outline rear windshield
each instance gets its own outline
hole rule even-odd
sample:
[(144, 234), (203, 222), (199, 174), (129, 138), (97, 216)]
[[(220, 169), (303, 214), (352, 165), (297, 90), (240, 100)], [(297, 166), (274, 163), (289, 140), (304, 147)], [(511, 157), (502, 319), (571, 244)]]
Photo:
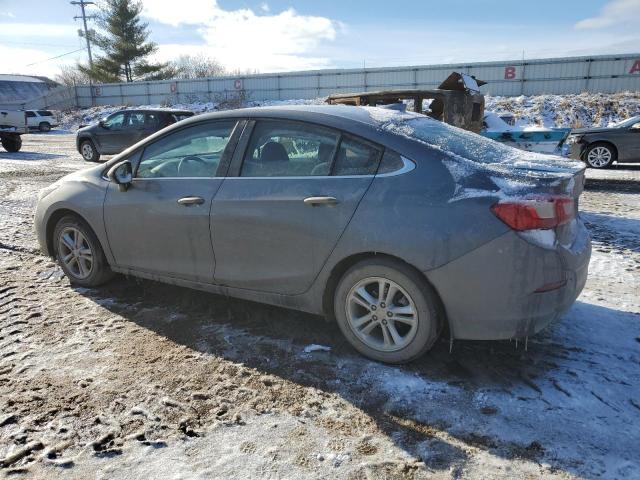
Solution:
[(193, 114), (192, 112), (181, 112), (177, 113), (173, 113), (173, 115), (176, 120), (176, 121), (180, 121), (190, 117), (194, 115)]
[(539, 154), (520, 150), (479, 135), (422, 115), (406, 112), (401, 112), (377, 108), (369, 108), (370, 116), (385, 129), (421, 142), (449, 154), (455, 158), (476, 164), (490, 166), (534, 170), (567, 172), (572, 170), (579, 171), (584, 166), (579, 162), (550, 155)]
[(53, 116), (53, 113), (51, 111), (41, 110), (37, 113), (41, 116)]

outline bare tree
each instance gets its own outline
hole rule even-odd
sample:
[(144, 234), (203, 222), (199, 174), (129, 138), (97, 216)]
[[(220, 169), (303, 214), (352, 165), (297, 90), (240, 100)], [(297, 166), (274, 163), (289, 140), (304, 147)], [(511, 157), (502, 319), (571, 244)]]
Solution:
[(254, 68), (250, 68), (244, 69), (237, 68), (232, 71), (228, 73), (233, 76), (254, 75), (258, 74), (261, 72), (259, 70)]
[(182, 55), (173, 61), (169, 63), (169, 68), (173, 70), (175, 78), (184, 79), (215, 77), (225, 75), (227, 72), (225, 68), (221, 63), (214, 59), (201, 54), (197, 55)]
[(90, 79), (88, 75), (87, 75), (79, 69), (77, 65), (60, 65), (60, 73), (55, 76), (55, 81), (60, 84), (68, 86), (82, 85), (86, 85), (90, 83)]

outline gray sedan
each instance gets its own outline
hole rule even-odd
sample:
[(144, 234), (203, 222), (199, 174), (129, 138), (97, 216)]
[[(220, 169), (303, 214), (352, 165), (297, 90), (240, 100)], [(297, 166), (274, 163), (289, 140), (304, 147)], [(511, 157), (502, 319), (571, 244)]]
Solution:
[(41, 192), (34, 221), (43, 253), (56, 258), (72, 283), (93, 288), (121, 273), (313, 313), (335, 319), (349, 342), (360, 352), (373, 359), (394, 363), (411, 361), (430, 349), (443, 331), (449, 339), (507, 339), (531, 336), (564, 313), (572, 304), (585, 284), (591, 249), (589, 237), (578, 215), (578, 199), (584, 183), (584, 166), (578, 162), (523, 152), (420, 115), (370, 107), (310, 106), (246, 109), (202, 115), (177, 123), (132, 146), (106, 163), (69, 175)]
[(640, 162), (640, 116), (635, 116), (609, 127), (573, 129), (567, 141), (571, 149), (571, 158), (580, 159), (593, 168), (609, 168), (615, 161), (619, 163), (626, 162)]

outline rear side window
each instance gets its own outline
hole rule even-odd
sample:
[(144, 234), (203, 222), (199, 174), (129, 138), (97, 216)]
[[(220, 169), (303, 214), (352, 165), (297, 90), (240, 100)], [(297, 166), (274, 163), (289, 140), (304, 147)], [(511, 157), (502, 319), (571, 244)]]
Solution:
[(194, 115), (191, 113), (176, 113), (172, 115), (174, 117), (175, 121), (180, 121), (191, 117)]
[(339, 133), (316, 125), (292, 122), (259, 121), (253, 130), (243, 163), (240, 176), (247, 177), (323, 176), (329, 175), (332, 161), (339, 138)]
[(145, 116), (145, 123), (147, 127), (154, 128), (160, 128), (161, 123), (160, 120), (159, 115), (156, 113), (147, 113)]
[(376, 148), (372, 146), (348, 136), (343, 136), (331, 175), (338, 176), (369, 175), (375, 174), (378, 167), (378, 163), (380, 159), (380, 151)]
[(392, 173), (398, 171), (404, 167), (404, 163), (401, 157), (398, 153), (388, 149), (386, 149), (377, 172), (379, 174), (383, 174)]

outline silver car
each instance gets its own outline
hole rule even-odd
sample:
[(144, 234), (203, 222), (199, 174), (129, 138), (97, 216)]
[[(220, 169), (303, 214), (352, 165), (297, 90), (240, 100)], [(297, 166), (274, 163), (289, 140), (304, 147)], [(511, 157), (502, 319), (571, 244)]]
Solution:
[(43, 253), (56, 258), (72, 283), (93, 288), (121, 273), (318, 314), (335, 319), (349, 342), (359, 351), (372, 359), (393, 363), (409, 362), (430, 349), (443, 330), (450, 339), (504, 339), (529, 337), (563, 314), (572, 304), (585, 284), (591, 249), (588, 233), (578, 215), (578, 199), (584, 184), (584, 167), (580, 162), (523, 152), (420, 115), (379, 108), (328, 105), (245, 109), (201, 115), (165, 128), (103, 164), (66, 176), (41, 192), (34, 220)]

